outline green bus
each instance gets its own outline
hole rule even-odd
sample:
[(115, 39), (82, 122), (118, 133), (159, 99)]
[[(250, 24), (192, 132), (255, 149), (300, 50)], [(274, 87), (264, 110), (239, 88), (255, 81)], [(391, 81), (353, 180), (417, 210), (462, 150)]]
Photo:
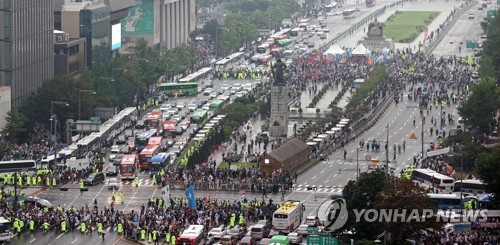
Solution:
[(210, 107), (209, 111), (211, 111), (215, 112), (219, 111), (223, 108), (224, 104), (224, 101), (222, 100), (215, 100), (210, 103)]
[(175, 96), (177, 93), (177, 96), (184, 96), (195, 95), (199, 93), (198, 88), (198, 83), (163, 83), (157, 86), (160, 91), (164, 91), (164, 93), (170, 96)]
[(206, 119), (208, 115), (208, 111), (203, 109), (196, 109), (198, 110), (194, 111), (192, 116), (191, 117), (191, 122), (194, 123), (198, 123), (202, 122)]

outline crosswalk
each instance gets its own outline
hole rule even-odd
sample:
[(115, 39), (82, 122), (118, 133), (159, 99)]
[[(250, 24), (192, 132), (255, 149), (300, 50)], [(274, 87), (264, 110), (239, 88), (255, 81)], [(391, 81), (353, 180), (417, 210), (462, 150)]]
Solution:
[[(152, 179), (148, 178), (149, 179), (139, 179), (139, 186), (156, 186), (156, 187), (161, 185), (157, 184), (156, 185), (152, 183)], [(119, 182), (118, 186), (136, 185), (135, 184), (134, 180), (126, 180)], [(79, 181), (73, 181), (72, 184), (79, 184)], [(106, 182), (105, 183), (106, 185)]]
[(297, 185), (299, 186), (294, 186), (294, 191), (303, 192), (312, 192), (333, 193), (341, 193), (343, 188), (339, 187), (327, 186), (317, 186), (301, 185)]

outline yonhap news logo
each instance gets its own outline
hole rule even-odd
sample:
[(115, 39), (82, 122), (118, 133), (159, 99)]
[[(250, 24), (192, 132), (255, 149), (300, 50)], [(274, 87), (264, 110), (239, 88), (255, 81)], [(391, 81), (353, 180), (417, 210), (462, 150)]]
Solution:
[[(426, 222), (431, 221), (448, 223), (453, 222), (483, 222), (487, 220), (487, 214), (488, 210), (484, 209), (480, 210), (456, 210), (452, 211), (448, 210), (418, 209), (353, 209), (352, 215), (353, 213), (355, 217), (354, 222), (366, 222), (371, 223), (375, 222), (390, 223)], [(325, 201), (320, 205), (317, 213), (319, 217), (324, 219), (324, 226), (323, 230), (327, 233), (332, 233), (344, 227), (347, 222), (348, 216), (348, 212), (345, 199), (341, 198), (337, 198)]]
[(348, 216), (347, 208), (345, 199), (341, 198), (325, 201), (322, 205), (326, 206), (325, 217), (325, 226), (323, 230), (326, 232), (331, 233), (341, 228), (346, 224)]

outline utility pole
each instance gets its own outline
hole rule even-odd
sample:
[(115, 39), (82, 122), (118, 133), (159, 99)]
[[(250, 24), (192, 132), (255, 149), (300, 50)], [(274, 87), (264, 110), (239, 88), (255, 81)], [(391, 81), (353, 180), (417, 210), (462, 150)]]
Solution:
[(389, 124), (387, 124), (386, 127), (387, 132), (386, 137), (386, 157), (385, 168), (386, 174), (388, 177), (389, 173), (389, 169), (388, 165), (389, 161)]
[(357, 150), (356, 161), (357, 166), (356, 169), (356, 175), (357, 179), (355, 180), (359, 180), (359, 145), (356, 150)]
[(424, 118), (422, 115), (421, 119), (422, 117), (421, 136), (421, 148), (422, 160), (424, 157), (424, 126), (425, 120), (424, 122)]

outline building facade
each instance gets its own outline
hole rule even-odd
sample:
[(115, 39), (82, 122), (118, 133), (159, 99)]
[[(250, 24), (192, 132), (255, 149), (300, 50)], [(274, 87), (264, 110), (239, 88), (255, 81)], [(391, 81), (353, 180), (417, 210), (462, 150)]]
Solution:
[(0, 3), (0, 86), (11, 86), (11, 92), (12, 106), (18, 106), (26, 95), (34, 91), (41, 86), (43, 81), (53, 78), (54, 73), (53, 34), (53, 0), (2, 0)]
[(57, 76), (64, 75), (68, 75), (77, 78), (80, 76), (86, 66), (86, 38), (70, 38), (68, 33), (62, 32), (63, 31), (54, 30), (54, 75)]
[(129, 9), (129, 13), (127, 17), (122, 20), (122, 32), (126, 43), (125, 47), (135, 47), (135, 41), (139, 38), (144, 38), (150, 46), (157, 48), (166, 48), (170, 49), (179, 46), (180, 44), (188, 42), (190, 33), (195, 30), (196, 26), (195, 9), (195, 0), (136, 0), (136, 5)]

